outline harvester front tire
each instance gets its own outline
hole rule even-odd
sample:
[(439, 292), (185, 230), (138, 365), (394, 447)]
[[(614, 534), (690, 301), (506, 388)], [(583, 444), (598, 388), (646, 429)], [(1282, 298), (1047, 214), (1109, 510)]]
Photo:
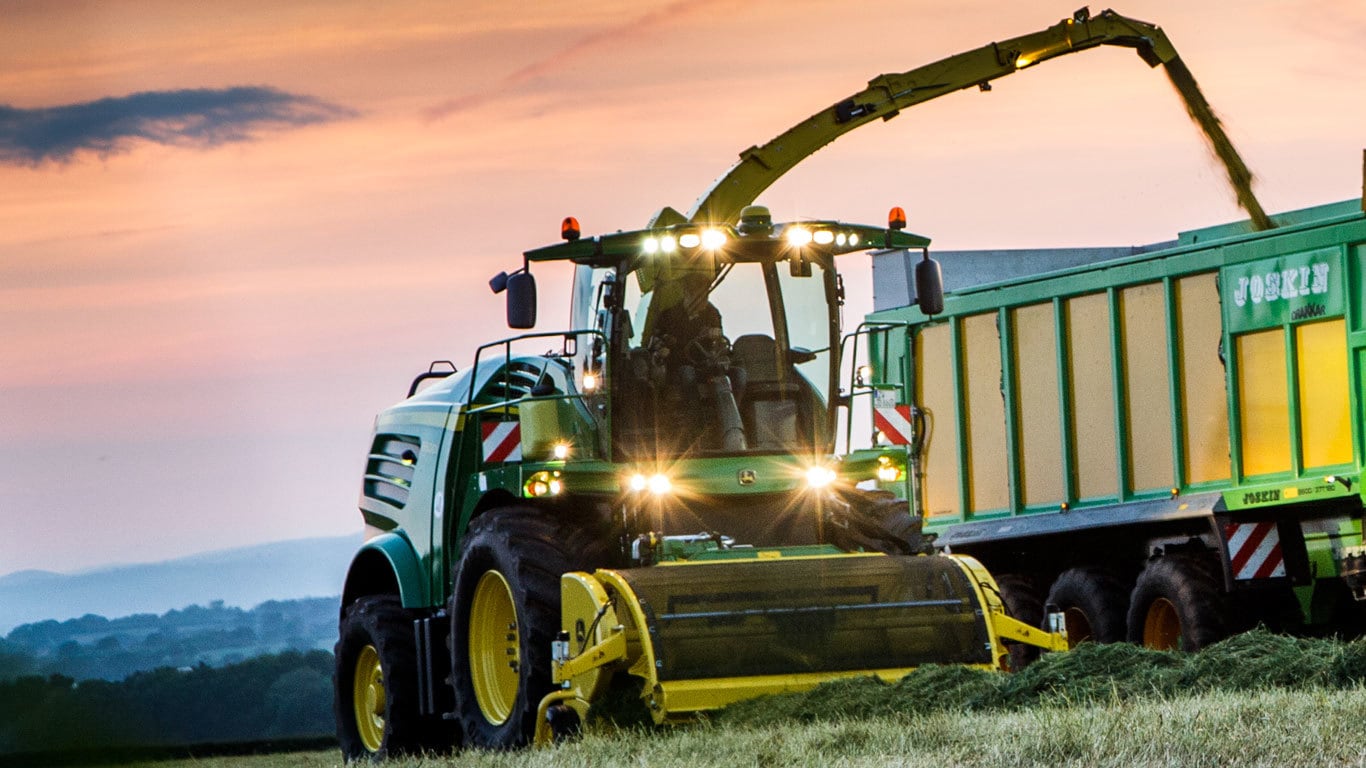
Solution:
[(560, 575), (606, 564), (606, 542), (583, 527), (565, 519), (567, 515), (526, 507), (509, 507), (489, 510), (469, 524), (454, 571), (451, 644), (456, 708), (468, 745), (489, 749), (511, 749), (527, 745), (534, 734), (538, 704), (551, 690), (551, 647), (560, 627)]
[(363, 759), (381, 760), (400, 755), (418, 753), (441, 744), (439, 730), (442, 725), (422, 718), (418, 712), (417, 669), (412, 621), (397, 598), (392, 596), (361, 597), (347, 608), (339, 626), (339, 639), (335, 649), (334, 705), (338, 742), (347, 761)]
[[(1035, 627), (1041, 627), (1044, 619), (1044, 603), (1038, 587), (1033, 579), (1026, 575), (1013, 573), (996, 576), (996, 581), (1001, 599), (1009, 616)], [(1007, 642), (1011, 671), (1020, 671), (1037, 659), (1042, 651), (1038, 647), (1016, 642)]]
[(837, 531), (834, 543), (846, 549), (879, 552), (891, 555), (928, 553), (933, 550), (922, 533), (922, 519), (911, 514), (908, 502), (886, 491), (858, 491), (847, 494), (845, 499), (850, 505), (850, 514), (846, 522), (848, 528)]
[(1152, 560), (1138, 578), (1133, 591), (1128, 618), (1129, 641), (1151, 648), (1165, 650), (1197, 651), (1228, 636), (1232, 629), (1232, 617), (1228, 599), (1215, 564), (1211, 559), (1189, 554), (1171, 554)]
[(1118, 577), (1106, 570), (1096, 567), (1077, 567), (1065, 571), (1056, 578), (1045, 602), (1063, 613), (1068, 634), (1069, 645), (1074, 646), (1085, 641), (1103, 644), (1123, 641), (1126, 637), (1126, 614), (1128, 603), (1128, 590)]

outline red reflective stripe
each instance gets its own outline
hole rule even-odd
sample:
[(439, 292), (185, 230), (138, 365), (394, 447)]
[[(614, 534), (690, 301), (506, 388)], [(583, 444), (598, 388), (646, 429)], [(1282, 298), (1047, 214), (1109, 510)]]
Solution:
[(1282, 558), (1280, 544), (1276, 543), (1266, 559), (1254, 575), (1254, 578), (1266, 578), (1271, 577), (1276, 570), (1282, 566)]
[[(482, 425), (483, 441), (485, 456), (485, 462), (490, 463), (506, 461), (520, 446), (520, 425), (515, 422), (487, 422)], [(497, 434), (500, 430), (504, 431), (502, 435)]]
[(874, 408), (874, 426), (885, 435), (890, 442), (902, 445), (910, 443), (911, 423), (911, 407), (907, 405), (898, 405), (892, 408)]
[(1232, 553), (1232, 569), (1235, 574), (1240, 573), (1271, 529), (1271, 524), (1256, 524), (1252, 528), (1249, 536), (1237, 553)]

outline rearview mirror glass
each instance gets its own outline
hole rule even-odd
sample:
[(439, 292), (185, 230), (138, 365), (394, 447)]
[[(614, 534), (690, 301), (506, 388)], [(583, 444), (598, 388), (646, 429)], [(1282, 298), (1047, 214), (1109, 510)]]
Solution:
[(928, 316), (936, 315), (943, 311), (943, 294), (942, 273), (938, 262), (926, 256), (923, 260), (917, 263), (915, 270), (916, 302), (922, 313)]
[(534, 277), (528, 272), (518, 272), (508, 277), (506, 282), (507, 300), (507, 322), (509, 327), (515, 329), (529, 329), (535, 327), (537, 298)]

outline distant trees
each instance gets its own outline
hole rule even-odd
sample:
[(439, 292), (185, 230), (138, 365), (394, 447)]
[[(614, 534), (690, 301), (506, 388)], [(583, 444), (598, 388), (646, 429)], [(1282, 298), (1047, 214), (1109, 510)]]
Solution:
[(109, 746), (184, 745), (316, 736), (332, 734), (332, 654), (316, 650), (307, 652), (285, 651), (218, 668), (202, 665), (184, 670), (165, 668), (136, 673), (119, 683), (96, 679), (79, 682), (68, 676), (22, 676), (0, 683), (0, 753), (50, 751)]
[(74, 750), (120, 746), (181, 745), (327, 736), (333, 732), (330, 646), (335, 642), (339, 597), (266, 602), (250, 610), (225, 606), (221, 601), (156, 615), (142, 614), (113, 619), (91, 614), (66, 621), (44, 621), (17, 627), (0, 641), (0, 753)]
[(287, 650), (304, 651), (330, 648), (335, 639), (339, 598), (314, 598), (288, 601), (269, 601), (249, 610), (225, 606), (222, 601), (167, 612), (161, 616), (142, 614), (113, 619), (91, 614), (62, 622), (50, 620), (16, 627), (0, 644), (0, 682), (24, 675), (59, 675), (79, 680), (93, 679), (121, 680), (137, 672), (163, 667), (220, 666)]
[(0, 681), (12, 679), (25, 675), (34, 674), (37, 670), (37, 664), (32, 655), (22, 646), (4, 639), (0, 639)]

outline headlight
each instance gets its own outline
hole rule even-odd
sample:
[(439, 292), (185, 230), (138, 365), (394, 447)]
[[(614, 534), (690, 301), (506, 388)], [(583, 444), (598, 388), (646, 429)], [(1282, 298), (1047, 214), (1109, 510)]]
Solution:
[(879, 481), (889, 483), (904, 479), (905, 475), (904, 470), (904, 466), (889, 456), (880, 456), (878, 459), (878, 465), (876, 471), (876, 476)]
[(800, 248), (810, 244), (812, 240), (812, 234), (809, 230), (799, 227), (791, 227), (786, 230), (786, 238), (789, 245)]
[(715, 250), (719, 249), (725, 245), (727, 239), (726, 235), (723, 231), (714, 229), (707, 229), (702, 232), (701, 239), (702, 247), (708, 250)]
[(837, 474), (834, 469), (824, 466), (814, 466), (807, 469), (806, 476), (808, 486), (812, 488), (823, 488), (828, 486), (836, 480)]
[(524, 484), (523, 491), (525, 497), (540, 497), (558, 495), (563, 489), (560, 471), (540, 471), (530, 476)]
[(673, 487), (668, 477), (662, 474), (655, 474), (648, 479), (648, 488), (650, 492), (656, 495), (661, 495), (669, 493)]
[(641, 473), (635, 473), (625, 480), (626, 488), (633, 492), (649, 491), (652, 495), (662, 495), (670, 493), (672, 489), (672, 483), (666, 475), (659, 473), (648, 476)]

